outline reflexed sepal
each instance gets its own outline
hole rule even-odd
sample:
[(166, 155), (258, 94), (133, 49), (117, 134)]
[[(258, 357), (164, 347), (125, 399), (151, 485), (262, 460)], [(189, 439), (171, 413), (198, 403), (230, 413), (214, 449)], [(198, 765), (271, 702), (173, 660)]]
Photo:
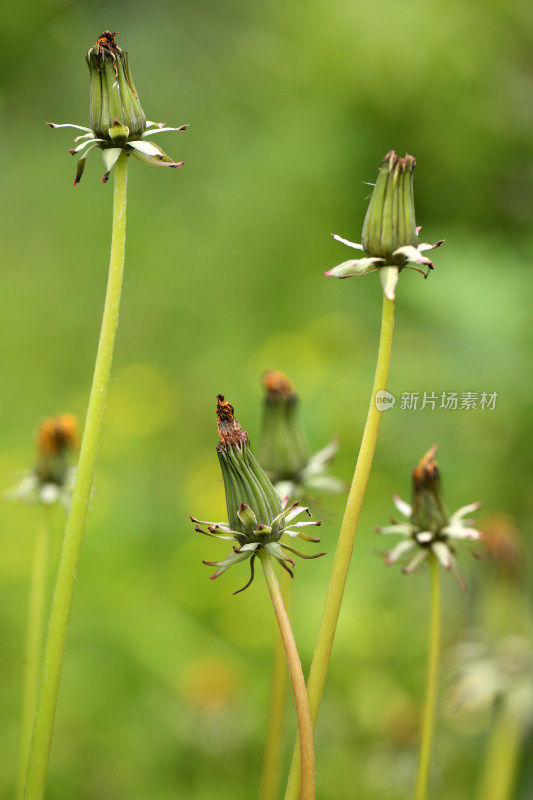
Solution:
[(152, 135), (161, 133), (166, 132), (177, 132), (185, 130), (190, 126), (190, 124), (186, 124), (176, 127), (169, 127), (164, 125), (164, 123), (153, 123), (147, 122), (147, 130), (142, 134), (141, 139), (143, 140)]
[(395, 292), (399, 277), (399, 268), (392, 266), (387, 266), (380, 269), (379, 274), (381, 284), (385, 295), (389, 300), (394, 301), (395, 299)]
[(343, 278), (356, 277), (367, 274), (376, 270), (379, 265), (384, 266), (384, 259), (380, 258), (369, 257), (360, 259), (345, 261), (328, 271), (324, 273), (325, 277), (332, 277)]
[(112, 169), (118, 160), (123, 151), (121, 147), (117, 148), (110, 148), (103, 151), (102, 156), (106, 170), (105, 175), (101, 178), (102, 182), (106, 182)]
[(228, 569), (235, 564), (248, 559), (252, 553), (248, 552), (241, 552), (238, 548), (234, 547), (233, 552), (224, 559), (218, 562), (213, 562), (203, 561), (204, 564), (208, 566), (214, 566), (218, 567), (217, 571), (209, 578), (215, 579)]

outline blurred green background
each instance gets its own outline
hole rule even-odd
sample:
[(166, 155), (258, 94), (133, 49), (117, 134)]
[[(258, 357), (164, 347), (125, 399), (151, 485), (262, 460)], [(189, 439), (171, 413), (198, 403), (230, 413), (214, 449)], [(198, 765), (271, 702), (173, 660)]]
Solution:
[[(376, 275), (352, 281), (323, 280), (323, 272), (351, 255), (330, 232), (358, 241), (372, 180), (387, 150), (417, 155), (416, 204), (425, 242), (446, 237), (428, 282), (410, 271), (401, 276), (390, 384), (391, 392), (498, 392), (495, 410), (389, 410), (385, 415), (363, 512), (317, 735), (318, 796), (325, 800), (410, 797), (416, 759), (417, 720), (424, 687), (428, 573), (405, 577), (375, 556), (385, 543), (372, 530), (393, 512), (391, 494), (409, 495), (410, 470), (433, 442), (440, 443), (439, 458), (451, 509), (480, 498), (486, 513), (505, 510), (525, 534), (531, 521), (531, 219), (533, 211), (533, 7), (517, 0), (329, 2), (170, 1), (5, 3), (1, 15), (2, 286), (0, 487), (8, 488), (33, 461), (33, 433), (41, 418), (67, 410), (84, 418), (102, 309), (109, 246), (112, 186), (99, 183), (104, 167), (93, 151), (80, 187), (72, 188), (71, 131), (47, 129), (44, 120), (88, 125), (88, 82), (84, 54), (104, 28), (119, 32), (147, 118), (192, 127), (157, 141), (185, 166), (179, 172), (130, 164), (126, 282), (103, 438), (71, 619), (49, 776), (49, 800), (253, 799), (257, 793), (274, 627), (263, 580), (234, 598), (247, 575), (246, 565), (210, 584), (202, 560), (222, 558), (225, 547), (194, 533), (187, 515), (220, 520), (226, 511), (216, 455), (215, 394), (224, 393), (255, 443), (260, 425), (260, 374), (266, 367), (286, 370), (300, 392), (304, 421), (314, 450), (338, 434), (342, 440), (334, 474), (351, 479), (370, 394), (378, 338), (381, 291)], [(2, 504), (0, 534), (0, 796), (12, 797), (16, 762), (23, 638), (32, 550), (40, 509)], [(487, 745), (488, 720), (469, 725), (440, 706), (431, 797), (438, 800), (474, 798)], [(293, 604), (294, 629), (306, 670), (309, 666), (345, 498), (335, 496), (317, 504), (327, 558), (297, 565)], [(470, 589), (463, 595), (451, 575), (444, 582), (445, 648), (478, 619), (491, 581), (466, 553), (461, 565)], [(518, 800), (533, 798), (533, 746), (526, 737), (516, 793)], [(292, 748), (296, 715), (287, 712), (286, 760)], [(57, 509), (54, 527), (58, 548), (64, 519)]]

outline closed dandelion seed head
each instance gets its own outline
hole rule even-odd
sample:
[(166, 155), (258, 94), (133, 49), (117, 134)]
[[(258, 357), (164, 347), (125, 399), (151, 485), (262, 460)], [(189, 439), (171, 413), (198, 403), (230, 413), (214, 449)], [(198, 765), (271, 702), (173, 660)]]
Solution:
[(438, 448), (434, 445), (424, 456), (412, 472), (412, 505), (411, 520), (419, 529), (439, 530), (445, 527), (449, 516), (445, 506), (441, 488), (441, 480), (438, 466), (435, 457)]
[(217, 451), (225, 488), (228, 522), (207, 522), (191, 517), (196, 531), (223, 541), (234, 542), (232, 552), (222, 560), (213, 562), (203, 561), (207, 565), (217, 567), (211, 578), (216, 578), (232, 566), (243, 561), (250, 560), (250, 579), (237, 593), (247, 588), (253, 581), (255, 560), (262, 550), (277, 560), (283, 568), (293, 575), (294, 561), (291, 554), (306, 559), (315, 558), (325, 554), (304, 554), (282, 540), (283, 535), (316, 543), (320, 540), (305, 533), (309, 527), (320, 525), (320, 521), (300, 520), (303, 515), (311, 516), (308, 508), (300, 506), (299, 501), (283, 504), (271, 482), (253, 455), (247, 434), (235, 418), (233, 406), (219, 394), (216, 407), (219, 441)]
[(189, 126), (168, 127), (164, 124), (147, 121), (136, 91), (129, 66), (128, 55), (115, 41), (116, 32), (105, 31), (86, 55), (90, 76), (90, 126), (86, 127), (70, 124), (46, 123), (53, 128), (72, 127), (83, 132), (74, 139), (75, 147), (69, 150), (70, 154), (79, 156), (74, 186), (81, 180), (89, 152), (96, 148), (101, 150), (106, 169), (101, 182), (107, 182), (111, 171), (121, 155), (134, 156), (139, 160), (150, 165), (180, 168), (184, 163), (175, 161), (148, 138), (155, 134), (168, 131), (181, 131)]
[(343, 262), (324, 274), (328, 277), (348, 278), (367, 274), (377, 270), (385, 295), (391, 300), (395, 300), (395, 292), (400, 272), (406, 268), (415, 270), (426, 277), (434, 268), (431, 260), (421, 254), (425, 251), (436, 248), (443, 244), (443, 239), (433, 244), (419, 243), (420, 227), (416, 225), (414, 204), (413, 181), (416, 159), (408, 154), (400, 158), (391, 150), (383, 159), (373, 191), (363, 226), (361, 244), (354, 243), (333, 233), (333, 238), (348, 246), (365, 252), (366, 257)]
[(37, 433), (37, 448), (41, 456), (52, 456), (63, 455), (70, 450), (73, 451), (77, 449), (79, 445), (78, 436), (78, 425), (76, 417), (71, 414), (62, 414), (53, 418), (49, 418), (44, 420), (39, 427)]
[(267, 370), (262, 377), (262, 384), (264, 389), (263, 414), (260, 448), (260, 463), (274, 483), (295, 480), (307, 463), (309, 456), (309, 450), (299, 413), (299, 398), (290, 380), (283, 372), (276, 370)]
[(402, 539), (394, 548), (384, 554), (386, 564), (405, 563), (404, 573), (410, 574), (425, 562), (430, 554), (434, 555), (443, 568), (453, 571), (463, 589), (465, 585), (457, 567), (456, 552), (458, 546), (466, 546), (482, 538), (482, 534), (472, 527), (473, 521), (464, 517), (481, 507), (477, 502), (463, 507), (449, 516), (443, 498), (440, 475), (435, 456), (438, 447), (434, 445), (423, 457), (412, 473), (412, 503), (408, 504), (398, 496), (393, 497), (397, 509), (408, 521), (401, 523), (394, 521), (391, 525), (377, 528), (377, 533), (401, 535)]
[(44, 419), (37, 430), (36, 441), (36, 457), (34, 469), (24, 474), (19, 484), (5, 494), (5, 500), (20, 500), (27, 503), (39, 503), (50, 505), (60, 502), (68, 511), (75, 477), (75, 468), (69, 464), (70, 459), (79, 446), (78, 424), (75, 416), (71, 414), (61, 414), (55, 417)]
[(264, 389), (263, 412), (260, 446), (260, 463), (275, 486), (281, 498), (292, 498), (319, 492), (330, 493), (340, 492), (346, 489), (345, 482), (326, 473), (338, 449), (338, 442), (335, 440), (317, 452), (311, 455), (300, 416), (300, 400), (290, 379), (280, 370), (267, 370), (262, 377), (262, 384)]

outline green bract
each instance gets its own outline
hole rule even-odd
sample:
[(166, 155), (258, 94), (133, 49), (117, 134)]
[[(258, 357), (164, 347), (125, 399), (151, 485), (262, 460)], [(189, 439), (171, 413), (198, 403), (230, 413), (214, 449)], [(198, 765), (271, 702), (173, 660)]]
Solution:
[[(389, 299), (394, 300), (396, 287), (400, 271), (405, 268), (415, 269), (426, 277), (434, 267), (430, 259), (420, 254), (424, 251), (440, 247), (443, 239), (434, 244), (418, 243), (420, 227), (416, 227), (413, 188), (413, 175), (417, 159), (407, 154), (401, 159), (391, 150), (383, 159), (364, 222), (362, 234), (362, 244), (356, 244), (333, 233), (333, 238), (351, 247), (368, 253), (366, 258), (345, 261), (324, 274), (329, 277), (347, 278), (363, 275), (378, 269), (384, 292)], [(426, 273), (419, 266), (427, 267)]]
[(167, 131), (185, 130), (189, 126), (167, 127), (163, 124), (147, 121), (136, 92), (130, 72), (127, 53), (115, 43), (115, 33), (105, 31), (98, 39), (96, 45), (89, 50), (86, 56), (90, 74), (90, 127), (68, 124), (46, 123), (53, 128), (71, 127), (85, 132), (75, 138), (76, 147), (67, 151), (73, 155), (80, 154), (74, 184), (80, 183), (88, 153), (95, 148), (101, 149), (106, 170), (101, 182), (107, 182), (111, 170), (121, 154), (132, 155), (146, 164), (178, 168), (182, 166), (184, 162), (175, 162), (158, 146), (147, 140), (148, 136)]
[(211, 578), (216, 578), (236, 563), (250, 559), (251, 576), (247, 584), (235, 593), (242, 591), (250, 585), (254, 577), (254, 562), (261, 549), (276, 559), (291, 575), (294, 562), (287, 553), (306, 559), (317, 558), (325, 553), (309, 555), (300, 552), (293, 547), (280, 541), (284, 534), (307, 541), (316, 542), (320, 540), (305, 533), (305, 528), (320, 525), (320, 521), (297, 521), (302, 514), (311, 515), (308, 508), (299, 506), (299, 500), (288, 506), (282, 507), (278, 494), (252, 453), (247, 433), (243, 431), (233, 415), (233, 408), (220, 394), (217, 399), (217, 412), (220, 441), (217, 451), (224, 481), (228, 518), (229, 522), (207, 522), (191, 517), (197, 531), (221, 540), (237, 542), (232, 552), (221, 561), (203, 563), (218, 568)]
[(482, 533), (472, 528), (472, 520), (464, 519), (465, 515), (477, 510), (481, 504), (477, 502), (463, 507), (449, 516), (442, 497), (440, 482), (440, 476), (435, 458), (436, 446), (433, 446), (425, 455), (413, 472), (413, 501), (411, 506), (396, 495), (393, 499), (397, 508), (408, 521), (377, 528), (377, 532), (383, 534), (399, 534), (405, 538), (386, 554), (386, 564), (390, 565), (408, 557), (408, 563), (403, 571), (407, 574), (412, 572), (425, 561), (431, 551), (435, 555), (442, 567), (453, 570), (463, 589), (466, 587), (459, 573), (455, 556), (455, 544), (465, 544), (470, 541), (482, 539)]

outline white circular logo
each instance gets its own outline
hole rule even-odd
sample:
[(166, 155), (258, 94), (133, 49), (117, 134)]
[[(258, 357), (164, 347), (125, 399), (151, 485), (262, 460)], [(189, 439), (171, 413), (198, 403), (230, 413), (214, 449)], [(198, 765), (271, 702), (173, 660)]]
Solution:
[(395, 404), (396, 400), (395, 396), (387, 391), (383, 390), (377, 390), (375, 400), (376, 408), (380, 411), (385, 411), (391, 409)]

